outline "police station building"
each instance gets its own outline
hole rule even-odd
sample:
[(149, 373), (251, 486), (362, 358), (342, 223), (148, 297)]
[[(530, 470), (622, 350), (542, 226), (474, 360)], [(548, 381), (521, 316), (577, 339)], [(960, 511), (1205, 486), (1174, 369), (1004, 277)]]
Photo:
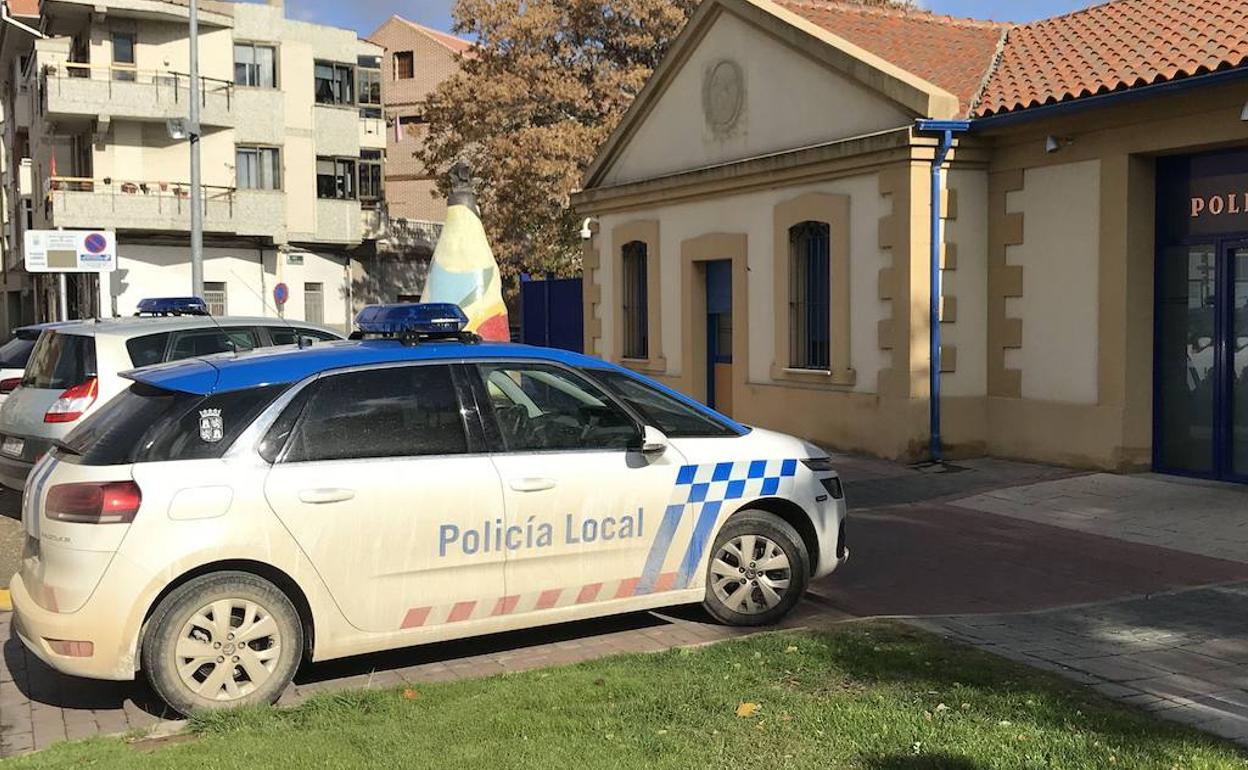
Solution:
[[(929, 455), (933, 384), (938, 385), (942, 450), (948, 458), (986, 454), (1104, 469), (1145, 469), (1248, 482), (1248, 0), (1115, 0), (1072, 14), (1023, 25), (1008, 25), (822, 0), (705, 0), (598, 156), (573, 202), (592, 223), (584, 254), (586, 350), (623, 363), (715, 405), (747, 423), (802, 435), (836, 448), (913, 461)], [(937, 346), (931, 330), (933, 267), (939, 279)], [(930, 375), (933, 349), (940, 351), (937, 383)]]

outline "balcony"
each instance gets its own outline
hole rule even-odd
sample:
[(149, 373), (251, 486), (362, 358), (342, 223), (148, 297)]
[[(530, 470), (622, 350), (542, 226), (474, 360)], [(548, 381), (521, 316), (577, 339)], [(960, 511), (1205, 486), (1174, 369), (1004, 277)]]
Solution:
[[(46, 66), (42, 72), (42, 89), (47, 113), (56, 116), (88, 116), (105, 115), (118, 118), (151, 121), (188, 116), (191, 92), (189, 75), (177, 72), (140, 70), (126, 65), (96, 67), (88, 64), (68, 63)], [(231, 82), (201, 76), (199, 91), (201, 125), (228, 127), (234, 124), (234, 87)]]
[(404, 218), (388, 218), (385, 223), (384, 230), (378, 237), (377, 250), (381, 252), (405, 255), (416, 252), (433, 252), (443, 230), (443, 223), (437, 222)]
[[(45, 218), (50, 227), (177, 232), (190, 232), (190, 185), (183, 182), (153, 181), (95, 180), (87, 178), (54, 177), (50, 180)], [(284, 196), (280, 193), (267, 192), (259, 199), (235, 188), (204, 185), (202, 191), (203, 229), (209, 233), (258, 235), (275, 235), (284, 227)]]

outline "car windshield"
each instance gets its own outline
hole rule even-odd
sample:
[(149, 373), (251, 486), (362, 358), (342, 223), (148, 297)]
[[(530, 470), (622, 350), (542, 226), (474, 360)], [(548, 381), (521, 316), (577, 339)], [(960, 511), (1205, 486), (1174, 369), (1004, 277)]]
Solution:
[(0, 347), (0, 368), (15, 369), (24, 369), (35, 345), (38, 335), (28, 338), (20, 336), (15, 337)]
[(736, 431), (707, 414), (656, 388), (626, 373), (604, 369), (595, 369), (589, 371), (620, 399), (634, 409), (650, 424), (671, 438), (716, 437), (733, 437), (739, 435)]
[(51, 389), (67, 389), (83, 383), (97, 375), (95, 338), (91, 336), (71, 334), (48, 330), (41, 335), (30, 355), (22, 382), (23, 387)]

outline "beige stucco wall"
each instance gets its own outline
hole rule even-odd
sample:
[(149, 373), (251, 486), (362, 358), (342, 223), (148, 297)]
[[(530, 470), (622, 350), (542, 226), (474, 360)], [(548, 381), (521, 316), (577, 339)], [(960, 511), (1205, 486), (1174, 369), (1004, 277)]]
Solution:
[[(676, 172), (910, 124), (914, 118), (897, 104), (871, 92), (837, 72), (802, 55), (784, 43), (727, 12), (718, 18), (669, 84), (603, 179), (609, 185)], [(725, 58), (737, 62), (743, 70), (744, 100), (738, 124), (725, 134), (717, 134), (708, 127), (702, 108), (704, 76), (708, 69)]]
[(950, 397), (983, 397), (987, 391), (987, 308), (988, 188), (986, 171), (980, 169), (946, 171), (946, 187), (952, 189), (956, 196), (956, 216), (944, 222), (944, 241), (953, 245), (956, 255), (952, 268), (943, 272), (943, 296), (954, 300), (956, 307), (953, 319), (942, 324), (942, 345), (956, 348), (956, 366), (942, 375), (943, 393)]
[(1022, 347), (1006, 351), (1006, 366), (1022, 371), (1021, 395), (1025, 399), (1095, 405), (1098, 399), (1098, 300), (1100, 201), (1100, 161), (1094, 160), (1025, 170), (1023, 190), (1008, 194), (1008, 211), (1023, 213), (1024, 233), (1023, 243), (1008, 248), (1006, 262), (1023, 266), (1024, 286), (1023, 296), (1007, 299), (1007, 315), (1022, 319)]
[[(667, 363), (666, 373), (672, 377), (682, 377), (683, 341), (679, 320), (683, 301), (680, 273), (681, 242), (712, 232), (745, 233), (748, 239), (749, 296), (749, 326), (733, 333), (749, 335), (749, 361), (733, 363), (746, 366), (750, 382), (772, 383), (771, 368), (776, 356), (774, 336), (775, 313), (788, 311), (773, 307), (773, 210), (777, 204), (808, 192), (850, 195), (851, 365), (858, 374), (852, 392), (875, 393), (880, 370), (887, 366), (887, 356), (877, 345), (878, 323), (891, 312), (876, 291), (879, 269), (889, 264), (878, 243), (879, 219), (887, 212), (880, 197), (878, 174), (867, 174), (844, 179), (764, 191), (601, 217), (599, 231), (607, 236), (596, 239), (600, 262), (607, 264), (612, 258), (609, 232), (618, 225), (637, 220), (659, 220), (661, 258), (662, 354)], [(619, 310), (610, 301), (598, 304), (595, 316), (602, 320), (604, 339), (613, 339), (618, 330)], [(609, 269), (597, 273), (603, 296), (612, 298), (617, 276)]]

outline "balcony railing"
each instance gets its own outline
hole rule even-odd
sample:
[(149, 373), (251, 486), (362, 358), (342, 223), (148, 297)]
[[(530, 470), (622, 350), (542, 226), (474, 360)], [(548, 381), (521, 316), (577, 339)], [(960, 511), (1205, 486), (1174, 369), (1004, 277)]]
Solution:
[[(98, 66), (82, 63), (66, 62), (43, 67), (43, 91), (46, 108), (52, 112), (89, 113), (103, 105), (116, 114), (150, 118), (176, 117), (185, 114), (192, 97), (189, 74), (173, 71), (141, 70), (131, 65), (117, 64)], [(234, 89), (233, 82), (200, 75), (198, 95), (206, 122), (217, 123), (232, 114)]]
[[(79, 227), (107, 227), (120, 229), (188, 230), (189, 226), (191, 196), (189, 183), (171, 181), (96, 179), (79, 177), (55, 176), (48, 180), (46, 216), (54, 226)], [(211, 185), (202, 185), (202, 208), (205, 230), (233, 232), (237, 229), (235, 218), (237, 213), (235, 188)]]

